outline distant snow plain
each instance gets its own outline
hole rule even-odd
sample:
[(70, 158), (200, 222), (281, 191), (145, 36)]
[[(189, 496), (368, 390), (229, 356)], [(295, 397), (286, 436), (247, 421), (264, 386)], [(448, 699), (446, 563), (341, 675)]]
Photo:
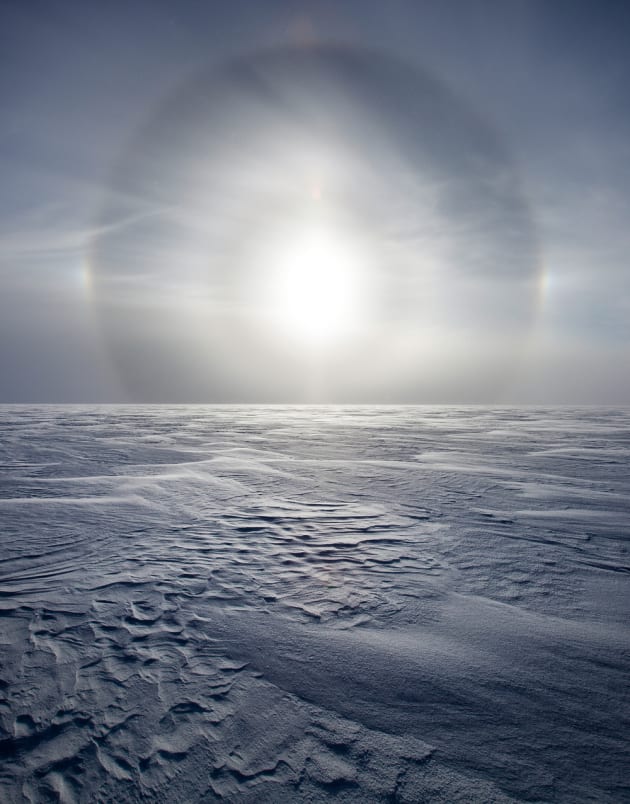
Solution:
[(630, 802), (630, 638), (630, 410), (602, 408), (5, 406), (0, 413), (0, 800), (84, 802), (312, 802), (333, 800), (354, 802)]

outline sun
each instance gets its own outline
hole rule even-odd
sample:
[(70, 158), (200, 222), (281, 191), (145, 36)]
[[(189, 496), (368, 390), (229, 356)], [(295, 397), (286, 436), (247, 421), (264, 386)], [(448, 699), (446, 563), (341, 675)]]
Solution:
[(270, 309), (275, 325), (291, 337), (312, 345), (324, 345), (333, 343), (351, 331), (356, 324), (359, 269), (357, 254), (347, 240), (335, 231), (320, 227), (308, 227), (294, 233), (276, 246), (271, 256)]

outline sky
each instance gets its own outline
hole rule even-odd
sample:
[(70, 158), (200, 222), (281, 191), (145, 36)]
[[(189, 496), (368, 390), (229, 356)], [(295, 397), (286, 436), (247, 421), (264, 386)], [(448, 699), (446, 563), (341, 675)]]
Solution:
[(630, 50), (630, 6), (626, 3), (553, 0), (318, 1), (258, 0), (99, 3), (7, 0), (0, 13), (0, 402), (630, 404)]

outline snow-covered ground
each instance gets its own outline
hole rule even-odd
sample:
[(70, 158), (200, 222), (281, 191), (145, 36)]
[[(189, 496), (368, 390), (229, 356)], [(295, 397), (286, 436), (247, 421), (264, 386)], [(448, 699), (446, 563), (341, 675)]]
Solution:
[(630, 410), (591, 409), (303, 407), (15, 407), (0, 408), (0, 801), (298, 802), (303, 801), (499, 802), (508, 801), (618, 802), (630, 800), (629, 744), (630, 728)]

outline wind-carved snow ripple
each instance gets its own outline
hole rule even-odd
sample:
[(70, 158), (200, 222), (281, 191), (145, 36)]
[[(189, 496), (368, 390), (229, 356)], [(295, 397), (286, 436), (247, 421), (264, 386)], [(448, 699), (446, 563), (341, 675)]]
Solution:
[(337, 797), (349, 801), (614, 801), (623, 800), (630, 677), (627, 655), (630, 414), (626, 411), (387, 408), (24, 407), (3, 409), (0, 449), (0, 798), (13, 801), (319, 801)]
[[(386, 499), (368, 504), (353, 463), (331, 461), (322, 479), (321, 462), (299, 461), (287, 454), (220, 445), (220, 457), (158, 466), (136, 466), (111, 476), (21, 478), (21, 497), (11, 495), (0, 504), (19, 529), (37, 530), (37, 550), (24, 554), (17, 544), (4, 561), (4, 594), (37, 594), (66, 585), (69, 580), (89, 592), (120, 582), (158, 580), (182, 593), (249, 606), (277, 603), (310, 617), (366, 620), (369, 611), (391, 612), (400, 591), (402, 575), (429, 579), (445, 570), (433, 551), (426, 548), (435, 537), (437, 518), (421, 506), (399, 505)], [(42, 509), (46, 512), (46, 524), (41, 523)]]

